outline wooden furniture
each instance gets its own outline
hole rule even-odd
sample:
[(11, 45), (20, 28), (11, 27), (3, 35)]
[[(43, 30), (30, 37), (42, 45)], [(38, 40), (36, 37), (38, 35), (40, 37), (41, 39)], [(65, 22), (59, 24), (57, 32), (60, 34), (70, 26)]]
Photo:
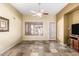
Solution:
[(79, 52), (79, 37), (77, 36), (70, 36), (70, 40), (71, 44), (70, 42), (71, 48), (72, 48)]

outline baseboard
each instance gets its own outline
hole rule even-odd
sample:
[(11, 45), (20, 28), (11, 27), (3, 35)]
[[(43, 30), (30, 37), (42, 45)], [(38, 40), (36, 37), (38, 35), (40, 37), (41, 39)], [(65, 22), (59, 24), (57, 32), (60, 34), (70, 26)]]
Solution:
[(0, 53), (1, 56), (2, 54), (10, 49), (22, 41), (20, 40), (18, 41), (17, 41), (10, 46), (5, 49), (1, 52)]

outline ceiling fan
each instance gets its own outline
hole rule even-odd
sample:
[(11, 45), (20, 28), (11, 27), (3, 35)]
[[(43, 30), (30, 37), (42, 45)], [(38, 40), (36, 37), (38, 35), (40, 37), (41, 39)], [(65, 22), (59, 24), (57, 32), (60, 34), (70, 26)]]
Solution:
[(38, 11), (31, 10), (30, 12), (34, 15), (32, 16), (37, 16), (42, 17), (44, 15), (48, 15), (48, 12), (45, 10), (44, 9), (40, 9), (40, 5), (42, 4), (38, 3), (39, 9)]

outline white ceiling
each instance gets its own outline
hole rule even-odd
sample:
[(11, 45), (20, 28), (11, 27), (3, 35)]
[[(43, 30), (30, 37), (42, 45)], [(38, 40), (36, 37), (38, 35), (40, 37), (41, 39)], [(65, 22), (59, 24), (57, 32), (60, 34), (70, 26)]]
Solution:
[[(39, 6), (38, 3), (13, 3), (10, 5), (12, 5), (21, 13), (25, 15), (26, 14), (32, 13), (30, 12), (31, 10), (38, 11), (39, 10)], [(44, 9), (48, 11), (50, 15), (51, 14), (56, 15), (59, 11), (65, 7), (68, 3), (41, 3), (40, 5), (40, 9)]]

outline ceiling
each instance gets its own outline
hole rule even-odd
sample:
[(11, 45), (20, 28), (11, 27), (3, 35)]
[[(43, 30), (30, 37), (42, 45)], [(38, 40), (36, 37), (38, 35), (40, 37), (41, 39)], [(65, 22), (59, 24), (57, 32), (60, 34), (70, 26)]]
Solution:
[[(25, 15), (31, 13), (30, 11), (32, 10), (37, 11), (39, 10), (39, 6), (38, 3), (12, 3), (11, 5), (15, 7), (19, 12)], [(48, 11), (49, 14), (51, 14), (55, 15), (69, 3), (40, 3), (40, 9), (44, 9), (44, 10)]]

